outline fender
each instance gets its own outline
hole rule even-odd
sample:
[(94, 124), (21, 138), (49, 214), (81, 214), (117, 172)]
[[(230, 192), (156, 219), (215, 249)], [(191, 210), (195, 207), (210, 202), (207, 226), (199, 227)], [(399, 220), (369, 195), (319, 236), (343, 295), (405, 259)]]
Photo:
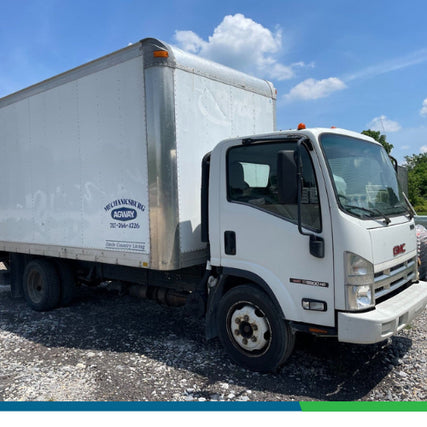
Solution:
[(267, 283), (259, 276), (251, 272), (234, 268), (224, 267), (218, 279), (217, 283), (210, 291), (208, 296), (206, 312), (206, 319), (205, 334), (207, 340), (217, 337), (217, 320), (216, 315), (219, 302), (227, 289), (226, 285), (228, 284), (230, 278), (241, 279), (254, 283), (264, 291), (275, 305), (281, 314), (282, 318), (285, 319), (284, 314), (276, 297)]

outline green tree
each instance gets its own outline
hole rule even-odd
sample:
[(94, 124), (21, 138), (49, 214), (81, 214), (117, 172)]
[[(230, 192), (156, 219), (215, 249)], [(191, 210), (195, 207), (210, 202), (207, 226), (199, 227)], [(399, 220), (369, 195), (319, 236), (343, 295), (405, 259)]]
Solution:
[(427, 153), (423, 153), (421, 154), (415, 154), (411, 156), (406, 156), (405, 158), (408, 171), (408, 184), (409, 192), (408, 196), (410, 201), (413, 205), (417, 213), (427, 213)]
[(367, 130), (363, 130), (361, 133), (367, 136), (371, 137), (377, 141), (382, 144), (388, 154), (390, 154), (391, 150), (393, 149), (393, 145), (387, 142), (386, 139), (386, 135), (381, 134), (380, 131), (376, 131), (369, 129)]

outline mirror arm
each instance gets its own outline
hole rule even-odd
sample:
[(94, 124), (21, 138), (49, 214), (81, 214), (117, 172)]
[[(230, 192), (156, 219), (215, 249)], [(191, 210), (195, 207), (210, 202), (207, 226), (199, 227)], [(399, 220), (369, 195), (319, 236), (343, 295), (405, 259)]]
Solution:
[(309, 236), (312, 234), (304, 232), (302, 228), (301, 207), (302, 196), (303, 180), (303, 175), (302, 154), (301, 156), (302, 150), (302, 145), (308, 149), (309, 149), (306, 143), (307, 137), (304, 136), (297, 141), (297, 208), (298, 224), (298, 228), (299, 232), (303, 235)]

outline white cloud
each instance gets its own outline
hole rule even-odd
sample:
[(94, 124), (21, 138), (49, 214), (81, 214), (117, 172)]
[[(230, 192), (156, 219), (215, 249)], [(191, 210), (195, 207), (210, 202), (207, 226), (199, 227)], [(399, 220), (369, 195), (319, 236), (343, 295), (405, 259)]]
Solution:
[(345, 83), (338, 78), (334, 77), (329, 78), (320, 80), (316, 80), (312, 78), (310, 78), (300, 83), (291, 89), (289, 93), (285, 95), (285, 99), (301, 99), (305, 100), (323, 98), (328, 96), (336, 91), (345, 89), (346, 87)]
[(282, 48), (282, 30), (278, 28), (273, 32), (241, 14), (226, 15), (223, 20), (215, 29), (212, 35), (205, 41), (195, 33), (191, 31), (175, 31), (175, 40), (182, 49), (200, 55), (204, 57), (242, 71), (265, 76), (270, 79), (283, 80), (288, 79), (294, 76), (294, 68), (304, 66), (301, 62), (289, 65), (284, 65), (278, 61), (277, 56)]
[(178, 43), (185, 51), (194, 53), (198, 53), (207, 43), (202, 39), (198, 35), (192, 31), (175, 31), (175, 38)]
[(427, 153), (427, 145), (425, 145), (421, 147), (420, 150), (421, 153)]
[(423, 116), (427, 116), (427, 98), (425, 99), (424, 99), (422, 107), (420, 111), (420, 115)]
[(383, 132), (396, 132), (400, 130), (401, 126), (398, 122), (388, 119), (385, 115), (381, 115), (381, 116), (375, 118), (368, 124), (368, 128), (372, 130)]

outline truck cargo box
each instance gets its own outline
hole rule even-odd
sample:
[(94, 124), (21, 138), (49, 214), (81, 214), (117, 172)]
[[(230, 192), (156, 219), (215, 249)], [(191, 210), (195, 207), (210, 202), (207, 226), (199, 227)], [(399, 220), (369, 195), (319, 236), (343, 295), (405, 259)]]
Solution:
[(206, 248), (200, 237), (200, 167), (203, 157), (222, 139), (256, 133), (269, 132), (275, 129), (275, 90), (272, 84), (189, 54), (155, 39), (145, 39), (140, 42), (23, 90), (0, 99), (0, 181), (0, 251), (43, 255), (162, 270), (172, 270), (202, 263), (206, 260)]

